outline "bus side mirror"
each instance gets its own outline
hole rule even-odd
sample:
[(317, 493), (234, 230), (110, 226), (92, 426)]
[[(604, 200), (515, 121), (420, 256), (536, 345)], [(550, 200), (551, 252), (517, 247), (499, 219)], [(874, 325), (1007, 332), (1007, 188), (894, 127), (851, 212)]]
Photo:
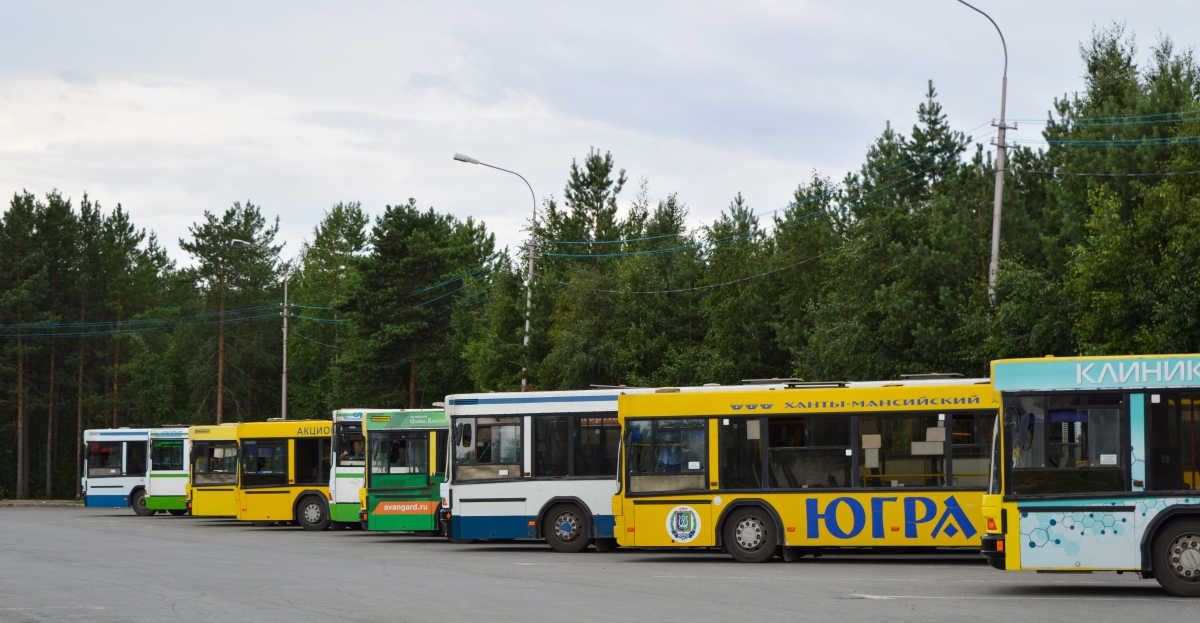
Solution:
[(470, 447), (472, 442), (472, 428), (469, 424), (459, 423), (455, 425), (454, 440), (456, 445), (461, 443), (462, 447)]

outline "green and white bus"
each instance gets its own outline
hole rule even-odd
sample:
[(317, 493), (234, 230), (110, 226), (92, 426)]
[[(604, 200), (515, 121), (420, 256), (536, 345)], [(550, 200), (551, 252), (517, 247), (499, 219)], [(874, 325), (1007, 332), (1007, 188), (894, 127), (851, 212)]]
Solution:
[(439, 529), (440, 487), (446, 479), (446, 453), (449, 436), (449, 425), (444, 410), (361, 410), (368, 450), (366, 480), (360, 513), (361, 524), (368, 530), (437, 533)]
[(147, 509), (154, 511), (165, 511), (173, 515), (183, 515), (187, 513), (187, 489), (189, 474), (190, 449), (189, 428), (181, 426), (153, 429), (149, 430), (150, 450), (150, 461), (144, 501)]

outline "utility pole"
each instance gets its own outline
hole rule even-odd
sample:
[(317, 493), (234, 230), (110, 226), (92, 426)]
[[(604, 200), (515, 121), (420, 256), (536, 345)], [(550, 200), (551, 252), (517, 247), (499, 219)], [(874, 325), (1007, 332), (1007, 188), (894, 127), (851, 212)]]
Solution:
[(226, 274), (226, 260), (222, 257), (221, 264), (220, 289), (219, 338), (218, 356), (217, 403), (216, 424), (220, 425), (223, 421), (224, 387), (225, 355), (225, 296)]
[(236, 248), (254, 248), (274, 256), (285, 267), (283, 278), (284, 295), (282, 309), (282, 366), (281, 389), (281, 419), (287, 420), (288, 398), (288, 354), (287, 350), (288, 342), (288, 321), (289, 317), (288, 284), (290, 278), (291, 266), (285, 263), (279, 255), (260, 245), (237, 239), (233, 239), (231, 247)]
[(1000, 36), (1004, 53), (1004, 70), (1002, 78), (1001, 104), (999, 122), (992, 125), (998, 129), (997, 140), (996, 171), (992, 231), (991, 252), (988, 277), (988, 293), (990, 302), (994, 305), (996, 300), (996, 288), (998, 277), (998, 259), (1000, 248), (1003, 190), (1006, 162), (1006, 145), (1005, 138), (1007, 129), (1017, 129), (1015, 123), (1012, 127), (1005, 124), (1005, 115), (1008, 59), (1006, 42), (1001, 31), (995, 21), (984, 12), (963, 0), (957, 0), (962, 4), (981, 14), (991, 22)]

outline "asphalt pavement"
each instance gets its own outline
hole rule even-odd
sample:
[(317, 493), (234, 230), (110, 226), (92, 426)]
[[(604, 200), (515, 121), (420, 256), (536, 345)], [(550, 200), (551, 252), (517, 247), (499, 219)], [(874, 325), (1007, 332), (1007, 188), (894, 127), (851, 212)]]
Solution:
[(653, 551), (622, 549), (606, 553), (559, 554), (538, 543), (452, 544), (442, 539), (360, 531), (307, 532), (295, 527), (256, 527), (234, 521), (160, 515), (140, 518), (127, 510), (72, 508), (0, 508), (0, 622), (33, 621), (288, 621), (466, 621), (486, 623), (554, 621), (920, 621), (1196, 621), (1200, 601), (1171, 598), (1152, 581), (1144, 581), (1131, 574), (1049, 575), (996, 571), (971, 553), (929, 556), (831, 555), (788, 563), (740, 564), (717, 551)]

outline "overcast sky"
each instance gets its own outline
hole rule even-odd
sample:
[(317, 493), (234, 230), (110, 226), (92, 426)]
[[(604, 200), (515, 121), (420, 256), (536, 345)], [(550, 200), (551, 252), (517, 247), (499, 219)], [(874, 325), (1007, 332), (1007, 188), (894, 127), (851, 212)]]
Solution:
[[(907, 133), (931, 78), (954, 128), (967, 131), (998, 117), (1003, 54), (999, 38), (988, 20), (953, 0), (669, 2), (239, 2), (4, 2), (0, 10), (0, 191), (44, 193), (55, 188), (76, 200), (85, 191), (109, 209), (121, 202), (138, 225), (156, 231), (174, 257), (188, 263), (176, 240), (207, 210), (221, 212), (235, 201), (251, 200), (280, 221), (289, 257), (331, 204), (359, 200), (371, 215), (414, 196), (421, 206), (485, 221), (502, 246), (519, 246), (532, 204), (520, 179), (451, 160), (456, 151), (524, 174), (540, 198), (561, 197), (570, 163), (593, 147), (610, 151), (631, 180), (621, 198), (630, 201), (645, 176), (652, 200), (676, 191), (696, 223), (712, 221), (739, 191), (760, 214), (786, 205), (795, 187), (816, 172), (838, 179), (862, 162), (864, 151), (889, 121)], [(1055, 97), (1083, 88), (1078, 48), (1095, 26), (1121, 21), (1136, 34), (1142, 61), (1161, 34), (1188, 48), (1200, 40), (1200, 2), (977, 0), (1003, 30), (1009, 46), (1008, 117), (1044, 119)], [(1015, 138), (1039, 138), (1039, 126), (1019, 129)]]

